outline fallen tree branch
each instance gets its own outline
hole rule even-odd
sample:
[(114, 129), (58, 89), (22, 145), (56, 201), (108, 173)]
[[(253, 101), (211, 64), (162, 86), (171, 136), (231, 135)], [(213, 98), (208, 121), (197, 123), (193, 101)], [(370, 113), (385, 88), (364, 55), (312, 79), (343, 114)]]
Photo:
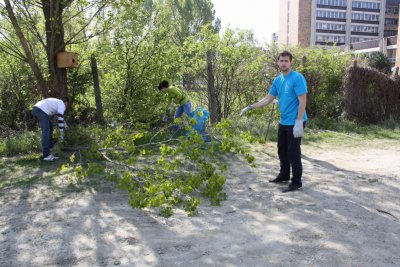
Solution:
[(173, 141), (182, 141), (179, 139), (171, 139), (167, 140), (158, 142), (147, 143), (145, 144), (135, 146), (137, 147), (141, 147), (145, 146), (156, 145), (166, 143)]
[(116, 165), (119, 165), (125, 167), (134, 171), (138, 171), (136, 169), (131, 166), (130, 165), (115, 161), (109, 158), (105, 153), (101, 152), (100, 152), (103, 157), (108, 161)]
[[(103, 157), (109, 162), (115, 165), (123, 166), (124, 167), (133, 171), (137, 171), (136, 169), (131, 166), (130, 165), (115, 161), (111, 159), (106, 155), (104, 154), (106, 153), (100, 152)], [(145, 183), (144, 182), (144, 181), (139, 179), (136, 177), (132, 176), (132, 179), (137, 182), (141, 184)]]
[(162, 129), (160, 130), (154, 135), (150, 138), (149, 142), (153, 142), (152, 141), (157, 135), (166, 130), (173, 127), (175, 125), (171, 125), (164, 128), (160, 128)]
[(391, 213), (380, 209), (376, 209), (378, 212), (386, 214), (391, 216), (396, 219), (398, 218), (392, 214)]
[[(157, 145), (174, 141), (180, 141), (182, 140), (178, 139), (174, 138), (176, 139), (170, 139), (163, 141), (157, 142), (153, 142), (139, 145), (135, 146), (135, 148), (147, 146)], [(108, 151), (115, 151), (115, 150), (123, 152), (129, 153), (125, 148), (119, 147), (115, 147), (113, 148), (102, 148), (98, 149), (99, 152)], [(85, 146), (81, 146), (79, 147), (63, 147), (62, 150), (67, 151), (78, 151), (86, 149), (90, 149), (90, 147)]]

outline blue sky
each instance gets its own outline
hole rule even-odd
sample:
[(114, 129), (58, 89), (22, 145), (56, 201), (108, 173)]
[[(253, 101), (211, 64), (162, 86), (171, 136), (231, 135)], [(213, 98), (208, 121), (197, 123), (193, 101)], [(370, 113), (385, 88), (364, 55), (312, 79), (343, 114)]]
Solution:
[(222, 30), (227, 27), (245, 29), (251, 30), (255, 33), (255, 37), (261, 42), (270, 42), (272, 33), (279, 31), (279, 0), (212, 0), (216, 12), (216, 16), (220, 18), (222, 22)]

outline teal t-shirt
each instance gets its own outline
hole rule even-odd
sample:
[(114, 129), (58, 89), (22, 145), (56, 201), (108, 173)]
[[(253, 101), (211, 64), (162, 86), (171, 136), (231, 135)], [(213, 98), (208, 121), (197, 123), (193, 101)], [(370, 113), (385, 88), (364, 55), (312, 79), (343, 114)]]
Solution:
[[(285, 125), (294, 125), (297, 118), (298, 112), (299, 103), (298, 96), (308, 93), (306, 81), (303, 75), (295, 71), (291, 70), (290, 74), (286, 75), (281, 74), (275, 78), (273, 82), (269, 91), (269, 94), (273, 96), (278, 97), (279, 103), (279, 108), (281, 115), (280, 124)], [(303, 121), (307, 121), (307, 115), (305, 111)]]

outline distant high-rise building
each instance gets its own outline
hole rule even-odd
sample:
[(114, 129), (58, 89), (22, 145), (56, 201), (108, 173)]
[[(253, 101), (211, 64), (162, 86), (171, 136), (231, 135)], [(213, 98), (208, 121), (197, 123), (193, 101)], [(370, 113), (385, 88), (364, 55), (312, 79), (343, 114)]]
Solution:
[[(397, 40), (396, 49), (396, 58), (395, 62), (396, 66), (400, 68), (400, 47), (397, 46), (400, 46), (400, 25), (399, 23), (398, 28)], [(400, 19), (400, 15), (399, 14), (398, 19)]]
[(399, 16), (399, 10), (400, 0), (386, 0), (386, 5), (385, 10), (386, 8), (385, 14), (384, 33), (384, 37), (390, 36), (394, 36), (398, 34)]
[(331, 45), (335, 44), (340, 45), (381, 38), (397, 34), (398, 16), (400, 0), (367, 0), (363, 1), (357, 0), (280, 0), (280, 20), (279, 43), (305, 46), (324, 45)]

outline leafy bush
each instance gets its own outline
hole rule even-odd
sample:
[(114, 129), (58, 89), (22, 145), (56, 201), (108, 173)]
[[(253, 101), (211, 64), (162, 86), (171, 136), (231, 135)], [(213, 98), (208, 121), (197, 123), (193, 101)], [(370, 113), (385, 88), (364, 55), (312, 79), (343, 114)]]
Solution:
[(307, 96), (307, 113), (310, 118), (338, 118), (342, 115), (343, 97), (341, 89), (343, 77), (347, 68), (351, 63), (351, 54), (344, 54), (337, 48), (328, 49), (322, 48), (296, 48), (294, 50), (295, 62), (294, 69), (298, 71), (304, 75), (306, 79), (309, 92)]
[(24, 129), (24, 126), (30, 126), (27, 119), (31, 115), (25, 112), (32, 103), (37, 91), (36, 85), (27, 65), (23, 62), (2, 53), (0, 53), (0, 126), (10, 128), (16, 130)]
[(41, 143), (41, 136), (39, 132), (23, 131), (25, 132), (17, 133), (13, 136), (8, 137), (4, 139), (0, 140), (0, 155), (5, 155), (10, 156), (25, 153), (37, 152), (40, 151)]
[(377, 52), (373, 52), (366, 55), (368, 65), (370, 66), (368, 67), (374, 68), (381, 72), (388, 74), (392, 73), (391, 72), (391, 64), (387, 56), (385, 56), (382, 52), (378, 51)]
[(269, 105), (261, 109), (253, 109), (247, 112), (245, 116), (239, 118), (238, 116), (232, 116), (232, 120), (235, 126), (234, 128), (238, 130), (238, 132), (243, 131), (247, 131), (256, 138), (258, 142), (263, 143), (267, 141), (277, 141), (277, 130), (279, 123), (280, 116), (278, 108), (280, 108), (275, 103), (275, 106)]

